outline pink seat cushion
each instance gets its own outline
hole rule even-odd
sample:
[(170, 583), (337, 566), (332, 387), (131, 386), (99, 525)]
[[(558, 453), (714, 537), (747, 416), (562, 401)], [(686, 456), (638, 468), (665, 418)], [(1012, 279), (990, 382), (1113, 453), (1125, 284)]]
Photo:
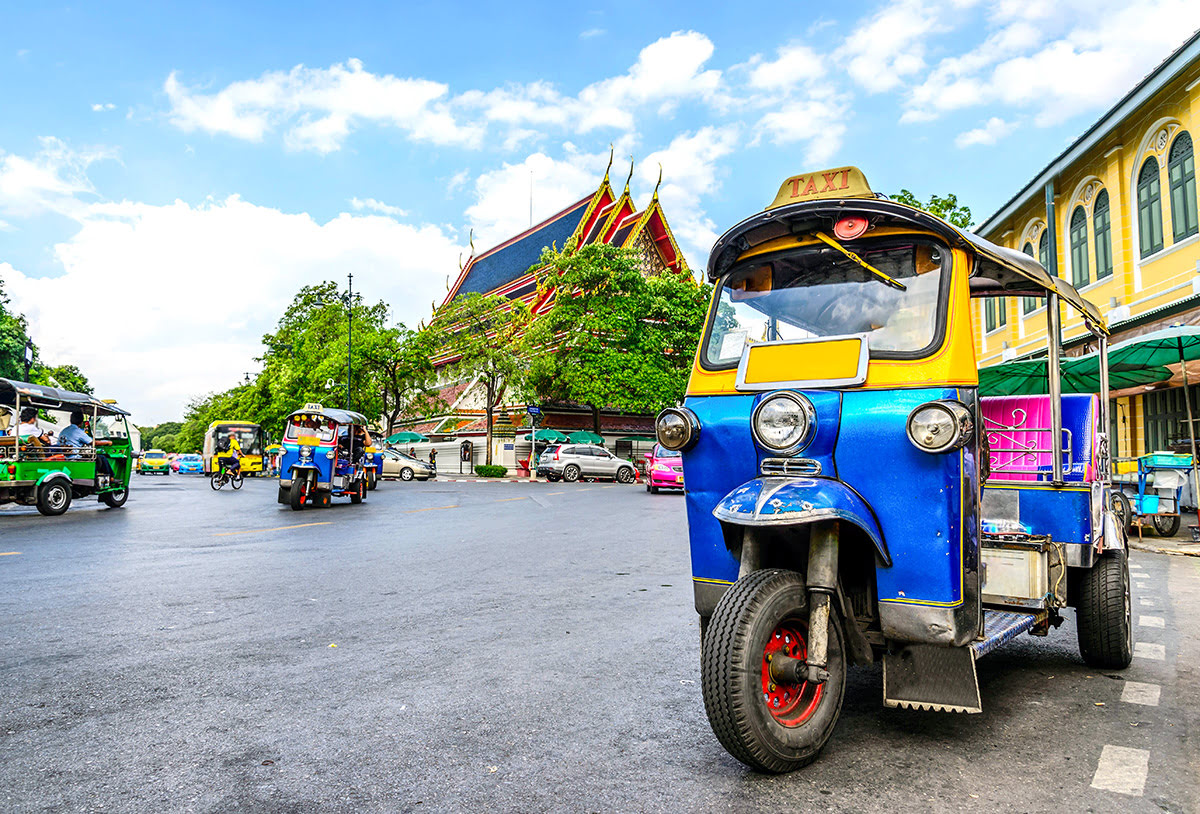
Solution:
[[(1046, 395), (984, 397), (980, 399), (985, 432), (991, 449), (990, 460), (993, 476), (997, 480), (1022, 481), (1046, 480), (1052, 465), (1050, 422), (1050, 397)], [(1095, 456), (1098, 410), (1098, 396), (1085, 394), (1069, 394), (1062, 397), (1064, 429), (1070, 431), (1069, 437), (1064, 433), (1064, 449), (1071, 452), (1063, 461), (1065, 480), (1091, 482), (1096, 474)]]

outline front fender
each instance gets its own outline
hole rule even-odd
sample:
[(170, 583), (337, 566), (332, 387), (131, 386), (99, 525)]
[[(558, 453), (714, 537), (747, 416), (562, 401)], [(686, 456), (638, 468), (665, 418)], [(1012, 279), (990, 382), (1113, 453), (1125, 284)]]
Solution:
[(723, 523), (746, 526), (803, 525), (825, 520), (844, 520), (861, 528), (872, 541), (884, 566), (890, 566), (892, 562), (882, 531), (873, 513), (862, 497), (841, 481), (825, 478), (768, 477), (755, 479), (736, 488), (718, 503), (711, 514)]

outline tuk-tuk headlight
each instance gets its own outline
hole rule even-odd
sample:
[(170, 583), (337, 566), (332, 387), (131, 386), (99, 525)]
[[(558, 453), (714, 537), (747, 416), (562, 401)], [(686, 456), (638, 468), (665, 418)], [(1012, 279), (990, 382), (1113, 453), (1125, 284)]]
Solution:
[(810, 401), (802, 395), (789, 391), (780, 391), (768, 395), (759, 403), (752, 414), (751, 427), (755, 440), (762, 446), (774, 452), (788, 453), (800, 450), (811, 438), (816, 421), (815, 409)]
[(913, 410), (908, 419), (907, 432), (910, 440), (917, 448), (930, 453), (940, 453), (959, 448), (971, 439), (973, 432), (973, 418), (970, 410), (960, 402), (948, 400), (927, 403)]
[(667, 408), (660, 413), (656, 421), (655, 428), (658, 441), (663, 447), (675, 451), (686, 449), (695, 443), (700, 431), (700, 426), (697, 418), (691, 411), (684, 408)]
[(299, 454), (301, 460), (307, 460), (311, 458), (313, 450), (311, 446), (301, 446)]

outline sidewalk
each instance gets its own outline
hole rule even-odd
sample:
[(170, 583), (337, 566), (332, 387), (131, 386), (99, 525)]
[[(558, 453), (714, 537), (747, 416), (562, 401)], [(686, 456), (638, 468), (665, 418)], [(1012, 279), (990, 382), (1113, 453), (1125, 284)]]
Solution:
[(1200, 543), (1192, 543), (1189, 525), (1195, 525), (1197, 521), (1195, 512), (1191, 510), (1186, 510), (1178, 533), (1171, 538), (1160, 538), (1151, 528), (1143, 528), (1140, 540), (1135, 529), (1129, 534), (1128, 541), (1131, 549), (1156, 553), (1181, 556), (1200, 557)]

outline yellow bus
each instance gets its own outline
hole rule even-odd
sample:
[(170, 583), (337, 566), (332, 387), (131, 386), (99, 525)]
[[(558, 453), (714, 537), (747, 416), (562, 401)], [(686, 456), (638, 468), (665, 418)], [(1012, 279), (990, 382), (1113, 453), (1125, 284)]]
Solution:
[(240, 421), (215, 421), (210, 424), (205, 435), (203, 451), (204, 472), (207, 476), (216, 470), (215, 458), (219, 456), (218, 446), (231, 432), (235, 434), (242, 450), (241, 469), (245, 476), (261, 476), (263, 471), (264, 436), (260, 425), (252, 422)]

